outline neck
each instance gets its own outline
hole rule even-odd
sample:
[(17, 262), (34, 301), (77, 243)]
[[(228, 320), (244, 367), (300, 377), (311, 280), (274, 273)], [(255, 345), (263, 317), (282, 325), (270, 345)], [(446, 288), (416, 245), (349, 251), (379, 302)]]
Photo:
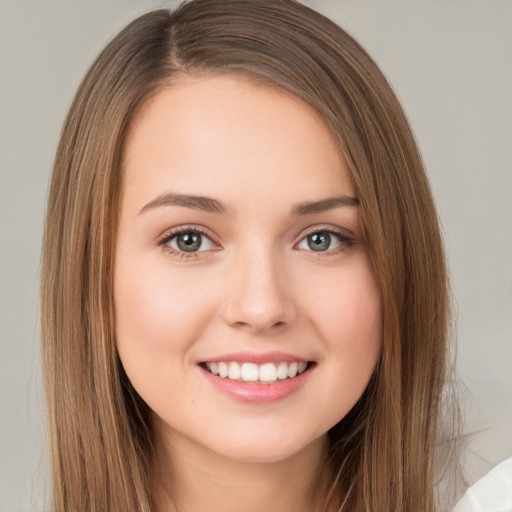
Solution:
[(327, 439), (323, 437), (314, 441), (298, 453), (286, 459), (275, 462), (249, 462), (227, 459), (206, 449), (188, 440), (180, 439), (179, 443), (166, 444), (166, 449), (159, 452), (166, 453), (165, 460), (160, 460), (158, 474), (164, 477), (158, 479), (158, 487), (155, 491), (157, 512), (240, 512), (260, 512), (265, 509), (275, 512), (309, 512), (325, 510), (322, 499), (325, 494), (329, 479), (324, 462), (327, 449)]

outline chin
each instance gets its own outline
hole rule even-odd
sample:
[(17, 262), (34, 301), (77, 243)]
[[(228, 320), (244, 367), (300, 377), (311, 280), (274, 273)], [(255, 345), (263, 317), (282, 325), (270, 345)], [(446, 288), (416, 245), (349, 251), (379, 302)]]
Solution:
[(327, 434), (316, 436), (293, 435), (292, 431), (285, 434), (276, 431), (271, 432), (260, 430), (257, 436), (243, 436), (243, 438), (232, 436), (226, 436), (218, 443), (212, 443), (210, 450), (214, 451), (224, 458), (238, 462), (255, 463), (276, 463), (284, 461), (309, 450), (314, 446), (316, 448), (318, 443), (322, 444), (326, 438)]

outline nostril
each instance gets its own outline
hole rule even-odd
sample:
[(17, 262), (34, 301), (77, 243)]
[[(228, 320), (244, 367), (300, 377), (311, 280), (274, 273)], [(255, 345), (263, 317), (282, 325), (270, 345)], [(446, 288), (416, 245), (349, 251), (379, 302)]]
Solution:
[(289, 324), (285, 321), (280, 321), (273, 323), (266, 324), (257, 322), (256, 321), (252, 322), (237, 321), (230, 325), (233, 327), (239, 329), (254, 331), (272, 330), (276, 330), (283, 329)]

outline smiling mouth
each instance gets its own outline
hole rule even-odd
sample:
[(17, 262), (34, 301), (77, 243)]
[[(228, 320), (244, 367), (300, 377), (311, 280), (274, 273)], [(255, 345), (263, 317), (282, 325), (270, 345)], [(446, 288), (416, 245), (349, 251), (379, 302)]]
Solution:
[(206, 362), (199, 364), (202, 368), (212, 374), (221, 378), (241, 382), (265, 384), (293, 379), (310, 369), (316, 363), (310, 362), (289, 362), (283, 361), (276, 363), (271, 362), (262, 364), (247, 362), (241, 363), (233, 361), (228, 361), (224, 362)]

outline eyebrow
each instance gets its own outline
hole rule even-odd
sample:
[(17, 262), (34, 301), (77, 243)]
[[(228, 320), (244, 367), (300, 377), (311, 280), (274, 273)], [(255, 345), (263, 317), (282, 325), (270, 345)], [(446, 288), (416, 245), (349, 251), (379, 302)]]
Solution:
[[(225, 204), (220, 201), (210, 197), (171, 193), (166, 193), (159, 196), (145, 205), (141, 210), (139, 214), (141, 214), (162, 206), (175, 206), (184, 207), (211, 213), (236, 215), (236, 211), (227, 207)], [(359, 205), (358, 198), (343, 195), (328, 198), (317, 201), (304, 201), (297, 204), (291, 209), (291, 216), (300, 216), (324, 212), (330, 210), (341, 207), (354, 207)]]
[(203, 196), (199, 196), (169, 193), (164, 193), (148, 203), (141, 209), (140, 214), (161, 206), (179, 206), (212, 213), (227, 214), (229, 210), (223, 203), (215, 199)]
[(354, 207), (359, 205), (359, 201), (357, 198), (348, 196), (336, 196), (334, 197), (328, 198), (318, 201), (306, 201), (298, 203), (292, 210), (292, 216), (298, 216), (319, 213), (341, 207)]

